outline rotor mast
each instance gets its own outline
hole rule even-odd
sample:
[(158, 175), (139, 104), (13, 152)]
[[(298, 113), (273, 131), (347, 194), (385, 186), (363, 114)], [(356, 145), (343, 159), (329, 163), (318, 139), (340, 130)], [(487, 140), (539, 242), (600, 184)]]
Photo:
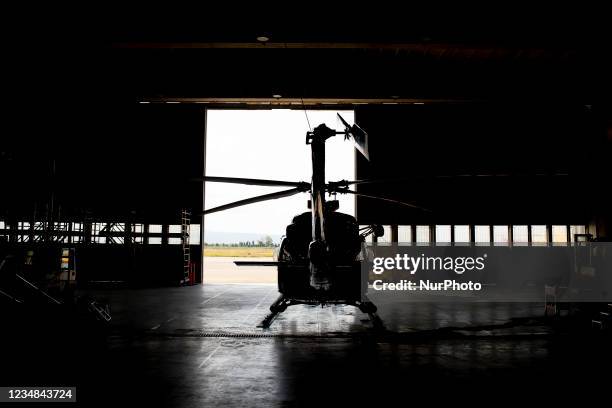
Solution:
[(309, 246), (310, 274), (310, 285), (316, 289), (327, 290), (330, 286), (328, 270), (329, 270), (328, 259), (328, 249), (326, 239), (325, 216), (325, 193), (326, 189), (325, 176), (325, 143), (327, 139), (339, 133), (329, 128), (324, 124), (320, 124), (311, 132), (307, 132), (306, 143), (311, 145), (312, 173), (311, 189), (312, 235), (312, 240)]

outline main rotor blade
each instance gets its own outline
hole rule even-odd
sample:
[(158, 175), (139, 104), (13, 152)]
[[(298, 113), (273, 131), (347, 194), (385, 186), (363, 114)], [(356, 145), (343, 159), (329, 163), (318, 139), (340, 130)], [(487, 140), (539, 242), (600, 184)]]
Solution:
[(209, 209), (204, 211), (204, 214), (209, 214), (230, 209), (237, 207), (255, 203), (264, 201), (286, 197), (291, 196), (304, 191), (300, 188), (292, 188), (294, 189), (285, 190), (278, 192), (257, 196), (223, 205)]
[(566, 177), (570, 175), (566, 173), (554, 173), (550, 174), (542, 173), (538, 173), (534, 174), (466, 174), (444, 175), (416, 175), (411, 177), (379, 179), (366, 179), (349, 181), (345, 180), (329, 183), (331, 184), (335, 184), (341, 187), (345, 186), (363, 184), (390, 183), (400, 183), (412, 181), (419, 179), (428, 179), (433, 178), (442, 179), (446, 178), (450, 179), (455, 178), (484, 177)]
[(356, 124), (350, 125), (342, 117), (338, 112), (337, 115), (340, 120), (345, 127), (345, 132), (346, 136), (352, 140), (355, 147), (368, 161), (370, 160), (369, 155), (368, 138), (368, 134)]
[(281, 186), (294, 187), (301, 187), (306, 190), (310, 188), (309, 183), (303, 182), (282, 181), (276, 180), (259, 179), (245, 178), (223, 177), (210, 176), (206, 176), (202, 178), (195, 179), (193, 180), (210, 182), (227, 183), (242, 184), (247, 185), (270, 186), (276, 186), (283, 187)]
[(347, 193), (355, 195), (361, 197), (373, 199), (380, 200), (396, 204), (402, 205), (416, 209), (423, 210), (421, 211), (432, 212), (429, 209), (422, 207), (409, 203), (397, 200), (376, 196), (360, 193), (346, 189), (339, 189), (334, 192), (341, 193)]

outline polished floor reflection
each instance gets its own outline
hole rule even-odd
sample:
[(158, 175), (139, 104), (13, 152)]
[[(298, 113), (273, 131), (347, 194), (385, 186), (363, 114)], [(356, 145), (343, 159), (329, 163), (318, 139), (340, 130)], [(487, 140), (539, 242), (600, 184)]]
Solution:
[(502, 401), (562, 400), (570, 395), (589, 397), (605, 394), (607, 378), (603, 373), (610, 367), (610, 340), (587, 333), (558, 333), (535, 317), (542, 315), (541, 304), (417, 304), (408, 312), (385, 307), (379, 311), (390, 332), (381, 334), (374, 333), (366, 316), (353, 307), (290, 307), (266, 332), (255, 327), (277, 294), (273, 285), (208, 285), (194, 287), (104, 291), (95, 292), (96, 296), (107, 298), (112, 305), (113, 323), (105, 337), (55, 332), (39, 331), (10, 333), (11, 338), (29, 337), (10, 346), (13, 352), (21, 347), (19, 359), (13, 356), (1, 379), (27, 384), (56, 382), (79, 387), (80, 405), (112, 406), (120, 401), (138, 406), (212, 407), (221, 406), (353, 406), (397, 402), (404, 405), (423, 397), (432, 403), (468, 401), (471, 405), (489, 405)]

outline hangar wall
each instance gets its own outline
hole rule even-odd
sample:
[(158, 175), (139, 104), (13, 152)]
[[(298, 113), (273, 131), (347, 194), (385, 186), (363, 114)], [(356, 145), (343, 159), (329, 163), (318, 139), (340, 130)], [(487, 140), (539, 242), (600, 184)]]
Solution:
[[(429, 213), (361, 198), (358, 199), (358, 219), (361, 224), (377, 223), (386, 224), (589, 224), (596, 218), (610, 215), (610, 205), (604, 193), (612, 142), (606, 136), (606, 114), (593, 107), (581, 105), (524, 103), (520, 105), (496, 103), (388, 106), (361, 106), (356, 109), (356, 121), (369, 132), (371, 163), (359, 156), (357, 160), (357, 178), (408, 178), (404, 184), (359, 185), (359, 191), (416, 203), (433, 210)], [(479, 176), (492, 174), (496, 177)]]
[[(67, 105), (64, 109), (53, 109), (53, 117), (40, 110), (34, 121), (26, 125), (28, 138), (11, 138), (3, 148), (0, 177), (3, 186), (0, 204), (0, 238), (5, 249), (18, 253), (24, 248), (68, 245), (77, 247), (80, 281), (119, 281), (137, 285), (175, 284), (181, 280), (184, 270), (180, 228), (183, 209), (190, 212), (193, 230), (197, 237), (190, 238), (191, 253), (201, 254), (199, 225), (201, 221), (203, 186), (190, 180), (203, 175), (203, 159), (205, 119), (205, 109), (194, 105), (98, 104)], [(193, 256), (193, 270), (200, 270), (201, 257)], [(57, 123), (63, 123), (63, 131), (57, 132)]]
[(124, 216), (131, 213), (137, 216), (158, 218), (157, 222), (174, 216), (182, 208), (191, 208), (195, 213), (202, 210), (202, 185), (190, 182), (190, 178), (203, 176), (203, 148), (205, 117), (204, 108), (194, 105), (173, 105), (117, 104), (102, 106), (92, 105), (91, 109), (67, 107), (64, 111), (66, 124), (59, 130), (41, 117), (36, 127), (28, 131), (28, 137), (12, 139), (2, 163), (3, 198), (0, 213), (9, 216), (31, 216), (35, 212), (44, 215), (50, 196), (54, 193), (54, 210), (67, 217), (82, 215), (84, 210), (102, 216)]

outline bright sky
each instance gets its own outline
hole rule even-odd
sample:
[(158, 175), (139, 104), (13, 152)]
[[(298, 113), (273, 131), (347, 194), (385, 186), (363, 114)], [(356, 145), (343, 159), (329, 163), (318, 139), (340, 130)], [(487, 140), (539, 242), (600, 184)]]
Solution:
[[(310, 182), (312, 169), (310, 147), (305, 144), (306, 133), (309, 129), (304, 110), (276, 110), (209, 110), (207, 114), (207, 133), (206, 176), (218, 176), (255, 178)], [(308, 193), (249, 205), (205, 216), (205, 228), (209, 231), (238, 232), (283, 235), (293, 216), (307, 210)], [(355, 149), (350, 141), (345, 141), (341, 134), (328, 140), (326, 144), (326, 181), (349, 180), (355, 179)], [(261, 187), (207, 182), (205, 194), (205, 209), (242, 199), (285, 189), (290, 187)], [(350, 125), (354, 122), (354, 111), (308, 111), (308, 117), (313, 128), (322, 123), (333, 129), (344, 129), (335, 115), (339, 112)], [(346, 195), (339, 196), (341, 212), (354, 215), (354, 197)]]

